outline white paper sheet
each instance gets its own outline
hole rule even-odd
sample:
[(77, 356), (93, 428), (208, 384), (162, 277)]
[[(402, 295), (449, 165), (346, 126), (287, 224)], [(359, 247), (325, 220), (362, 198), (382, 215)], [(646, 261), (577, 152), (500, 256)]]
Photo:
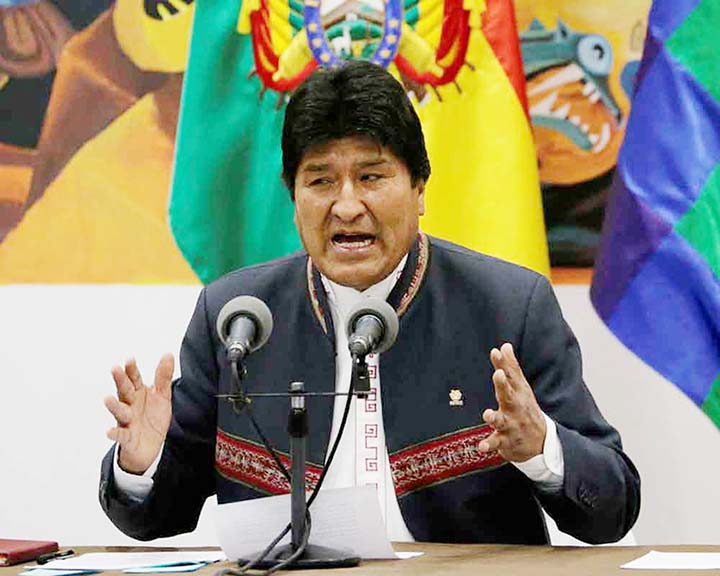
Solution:
[(396, 552), (397, 558), (402, 559), (409, 559), (421, 556), (425, 553), (420, 551), (413, 552), (415, 551), (399, 551), (401, 552)]
[(20, 572), (18, 576), (74, 576), (92, 574), (96, 574), (98, 571), (71, 569), (73, 570), (46, 569), (42, 567), (36, 568), (32, 567), (22, 572)]
[(185, 564), (192, 564), (202, 562), (207, 563), (225, 560), (225, 554), (220, 551), (176, 551), (172, 552), (127, 552), (89, 553), (74, 557), (52, 561), (44, 565), (44, 569), (60, 569), (64, 570), (73, 569), (106, 571), (104, 570), (124, 570), (132, 568), (167, 566)]
[(146, 574), (169, 573), (191, 572), (199, 570), (208, 564), (204, 562), (197, 563), (194, 563), (178, 565), (162, 566), (157, 566), (127, 569), (122, 572), (127, 574)]
[(715, 570), (720, 569), (720, 553), (682, 552), (667, 552), (651, 551), (643, 556), (621, 566), (621, 568), (628, 569), (661, 570), (665, 569), (670, 570)]
[[(311, 507), (312, 525), (309, 543), (337, 549), (347, 549), (364, 559), (398, 559), (388, 539), (374, 487), (369, 486), (322, 490)], [(218, 507), (216, 525), (220, 544), (227, 557), (232, 560), (253, 558), (275, 538), (290, 521), (290, 495), (282, 495), (222, 505)], [(290, 543), (289, 533), (279, 545)]]

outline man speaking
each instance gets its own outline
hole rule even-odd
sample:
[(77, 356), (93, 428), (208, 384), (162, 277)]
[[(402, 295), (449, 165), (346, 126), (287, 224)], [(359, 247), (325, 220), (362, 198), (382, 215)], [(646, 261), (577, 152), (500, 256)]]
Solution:
[[(236, 296), (252, 295), (268, 303), (276, 328), (263, 348), (246, 358), (248, 392), (286, 392), (289, 382), (300, 381), (312, 392), (347, 392), (352, 366), (344, 327), (348, 313), (364, 297), (385, 299), (399, 315), (399, 334), (393, 348), (367, 359), (372, 391), (366, 398), (353, 400), (347, 426), (323, 487), (375, 484), (390, 539), (447, 542), (548, 543), (541, 505), (564, 531), (591, 544), (618, 540), (631, 528), (639, 512), (639, 475), (622, 449), (619, 434), (602, 417), (582, 380), (580, 351), (546, 279), (531, 271), (425, 235), (418, 229), (430, 167), (419, 120), (401, 85), (384, 69), (365, 62), (350, 62), (340, 69), (317, 71), (298, 88), (287, 105), (283, 135), (283, 176), (295, 205), (295, 221), (306, 252), (230, 273), (202, 290), (180, 352), (182, 378), (172, 384), (173, 356), (162, 357), (151, 387), (145, 385), (133, 360), (112, 370), (118, 394), (105, 400), (117, 423), (107, 434), (116, 444), (103, 461), (99, 500), (109, 517), (126, 534), (143, 540), (194, 530), (205, 499), (214, 493), (222, 503), (286, 492), (289, 486), (265, 452), (250, 421), (217, 395), (231, 393), (231, 374), (215, 325), (222, 306)], [(340, 425), (344, 398), (314, 397), (309, 400), (308, 483), (317, 479)], [(286, 402), (257, 398), (253, 409), (273, 446), (287, 454)]]

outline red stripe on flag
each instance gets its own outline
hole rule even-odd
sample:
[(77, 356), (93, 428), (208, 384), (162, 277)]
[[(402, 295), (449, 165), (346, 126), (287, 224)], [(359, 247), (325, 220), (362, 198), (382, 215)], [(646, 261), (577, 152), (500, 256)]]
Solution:
[(507, 75), (522, 105), (526, 115), (529, 118), (525, 79), (519, 42), (514, 7), (512, 0), (486, 0), (486, 9), (482, 16), (482, 29), (484, 34)]

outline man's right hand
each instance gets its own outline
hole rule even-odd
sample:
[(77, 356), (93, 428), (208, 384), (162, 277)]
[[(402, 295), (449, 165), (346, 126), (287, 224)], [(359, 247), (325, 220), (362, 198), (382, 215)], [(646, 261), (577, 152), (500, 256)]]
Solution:
[(110, 396), (105, 398), (105, 405), (114, 417), (117, 425), (107, 431), (107, 437), (119, 444), (119, 465), (125, 471), (136, 474), (143, 474), (154, 461), (162, 448), (170, 424), (172, 409), (171, 404), (174, 357), (170, 354), (165, 354), (161, 359), (156, 370), (154, 385), (150, 387), (145, 386), (134, 359), (127, 360), (124, 369), (119, 366), (112, 367), (112, 374), (117, 390), (117, 398)]

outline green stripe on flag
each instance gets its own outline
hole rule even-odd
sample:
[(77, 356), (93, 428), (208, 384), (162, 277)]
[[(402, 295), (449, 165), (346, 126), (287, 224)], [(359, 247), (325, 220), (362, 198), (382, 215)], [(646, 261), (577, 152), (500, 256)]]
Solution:
[(208, 0), (196, 3), (189, 61), (184, 83), (172, 189), (169, 211), (172, 231), (182, 253), (200, 279), (207, 283), (236, 268), (281, 256), (300, 248), (300, 242), (293, 223), (294, 206), (281, 180), (281, 158), (280, 145), (284, 108), (284, 96), (270, 91), (261, 96), (261, 84), (257, 77), (250, 77), (254, 64), (251, 36), (236, 32), (240, 2), (236, 0)]
[(683, 64), (697, 79), (714, 98), (720, 101), (720, 34), (717, 29), (720, 24), (720, 0), (702, 0), (671, 36), (666, 43), (666, 47), (677, 61)]
[(707, 416), (720, 428), (720, 374), (714, 381), (706, 398), (701, 407)]
[(702, 255), (716, 276), (720, 279), (720, 163), (715, 168), (706, 182), (697, 201), (677, 223), (675, 229), (682, 236)]

